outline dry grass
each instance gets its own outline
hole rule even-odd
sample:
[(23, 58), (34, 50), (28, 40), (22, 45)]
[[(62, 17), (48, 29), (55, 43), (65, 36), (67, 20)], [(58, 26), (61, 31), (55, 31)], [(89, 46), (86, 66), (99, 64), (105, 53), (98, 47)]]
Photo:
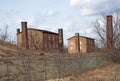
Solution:
[(29, 57), (37, 58), (41, 57), (41, 53), (43, 53), (39, 51), (39, 52), (35, 50), (27, 50), (23, 48), (19, 47), (16, 45), (11, 44), (0, 40), (0, 58), (16, 58), (14, 59), (18, 58), (22, 58)]
[(98, 68), (94, 70), (89, 71), (78, 75), (73, 75), (65, 77), (63, 79), (49, 80), (47, 81), (120, 81), (120, 64), (116, 64), (118, 63), (114, 64), (116, 63), (112, 64), (109, 64), (102, 67)]

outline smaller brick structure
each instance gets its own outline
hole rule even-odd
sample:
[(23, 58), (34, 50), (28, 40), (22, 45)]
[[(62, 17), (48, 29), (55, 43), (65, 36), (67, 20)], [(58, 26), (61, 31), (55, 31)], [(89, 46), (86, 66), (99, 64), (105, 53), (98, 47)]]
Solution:
[(84, 53), (82, 54), (93, 52), (95, 51), (95, 43), (93, 38), (91, 38), (83, 36), (79, 36), (79, 33), (76, 33), (75, 36), (72, 37), (68, 39), (68, 52), (71, 54)]

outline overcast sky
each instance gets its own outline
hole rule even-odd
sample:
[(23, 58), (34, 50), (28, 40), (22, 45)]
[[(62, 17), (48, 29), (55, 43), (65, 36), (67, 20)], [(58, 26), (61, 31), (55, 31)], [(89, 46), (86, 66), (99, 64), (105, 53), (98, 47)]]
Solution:
[(84, 36), (88, 36), (94, 38), (95, 38), (95, 35), (93, 31), (93, 27), (92, 22), (102, 13), (106, 13), (111, 14), (115, 12), (113, 10), (120, 8), (120, 0), (0, 0), (0, 28), (4, 28), (7, 24), (9, 28), (9, 35), (14, 38), (16, 35), (16, 30), (17, 28), (21, 28), (21, 21), (25, 21), (28, 22), (28, 26), (34, 28), (35, 28), (52, 31), (54, 32), (58, 32), (58, 28), (63, 28), (64, 32), (64, 41), (66, 45), (67, 43), (67, 39), (70, 37), (74, 36), (75, 33), (80, 33), (80, 35)]

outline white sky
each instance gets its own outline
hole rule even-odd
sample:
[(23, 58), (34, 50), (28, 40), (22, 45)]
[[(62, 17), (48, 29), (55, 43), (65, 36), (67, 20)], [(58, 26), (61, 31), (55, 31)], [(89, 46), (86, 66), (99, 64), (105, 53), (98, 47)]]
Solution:
[(6, 26), (4, 25), (8, 25), (9, 29), (8, 28), (10, 37), (12, 38), (16, 38), (16, 30), (17, 28), (21, 28), (21, 21), (27, 21), (29, 26), (32, 27), (50, 31), (57, 32), (58, 30), (58, 28), (63, 28), (64, 32), (64, 40), (65, 44), (67, 44), (67, 40), (68, 38), (73, 36), (74, 34), (78, 32), (81, 35), (85, 35), (90, 37), (95, 38), (95, 35), (93, 31), (93, 27), (92, 22), (102, 13), (106, 13), (113, 14), (114, 12), (113, 10), (120, 8), (120, 0), (0, 0), (0, 28), (2, 28)]

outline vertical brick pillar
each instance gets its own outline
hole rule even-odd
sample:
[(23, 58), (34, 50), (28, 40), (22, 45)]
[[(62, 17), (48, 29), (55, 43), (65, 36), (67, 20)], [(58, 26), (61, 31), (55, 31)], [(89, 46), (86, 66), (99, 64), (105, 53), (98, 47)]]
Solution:
[(21, 22), (22, 28), (22, 47), (29, 49), (27, 48), (29, 48), (28, 43), (28, 39), (27, 26), (27, 22)]
[(19, 42), (18, 35), (20, 33), (20, 29), (17, 29), (17, 45), (19, 45), (18, 40)]
[(21, 33), (20, 32), (20, 29), (17, 29), (17, 34)]
[(79, 33), (75, 33), (75, 37), (76, 47), (76, 53), (80, 53), (80, 44), (79, 37)]
[(95, 52), (95, 39), (93, 39), (93, 44), (92, 42), (93, 46), (92, 45), (93, 49), (92, 47), (93, 50), (91, 51)]
[(111, 54), (113, 51), (114, 46), (113, 41), (113, 32), (112, 19), (112, 15), (110, 15), (106, 17), (107, 22), (106, 31), (107, 42), (106, 46), (106, 50), (108, 54)]
[(61, 52), (63, 49), (63, 29), (58, 29), (58, 35), (59, 33), (58, 42), (58, 48)]

